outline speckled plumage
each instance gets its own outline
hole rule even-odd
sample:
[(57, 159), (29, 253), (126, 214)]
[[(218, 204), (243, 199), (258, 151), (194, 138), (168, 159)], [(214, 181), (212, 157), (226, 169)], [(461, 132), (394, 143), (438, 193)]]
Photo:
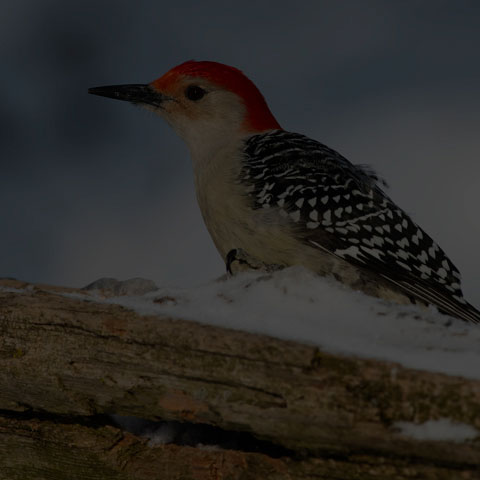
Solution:
[(480, 321), (480, 314), (463, 299), (460, 274), (439, 246), (402, 210), (384, 193), (374, 172), (363, 166), (354, 165), (335, 151), (316, 141), (302, 135), (281, 130), (275, 130), (270, 132), (252, 136), (245, 143), (244, 162), (240, 180), (251, 199), (253, 209), (279, 209), (279, 214), (294, 224), (296, 233), (305, 243), (323, 249), (353, 264), (376, 273), (393, 283), (408, 295), (426, 303), (433, 303), (445, 312), (473, 321)]

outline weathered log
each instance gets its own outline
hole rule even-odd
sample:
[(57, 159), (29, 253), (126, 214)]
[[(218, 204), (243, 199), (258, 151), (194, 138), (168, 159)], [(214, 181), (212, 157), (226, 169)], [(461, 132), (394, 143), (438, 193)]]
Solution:
[[(392, 363), (327, 354), (311, 346), (182, 320), (139, 315), (122, 307), (68, 295), (69, 290), (4, 281), (0, 284), (12, 290), (0, 290), (0, 453), (0, 478), (116, 478), (120, 479), (249, 478), (480, 478), (480, 438), (460, 443), (445, 441), (419, 440), (402, 436), (395, 425), (399, 420), (417, 423), (444, 418), (480, 429), (480, 382), (441, 374), (411, 370)], [(290, 450), (292, 455), (272, 459), (267, 454), (229, 451), (207, 451), (179, 445), (148, 446), (146, 442), (109, 425), (91, 426), (85, 418), (114, 413), (155, 420), (164, 419), (209, 424), (233, 431), (244, 431)], [(209, 474), (195, 473), (196, 467), (183, 466), (187, 455), (213, 467)], [(45, 470), (58, 476), (36, 473), (35, 465), (43, 465)], [(59, 461), (75, 456), (77, 464)], [(104, 476), (89, 476), (89, 467)], [(118, 445), (134, 445), (125, 450)]]
[(255, 480), (259, 479), (278, 480), (337, 480), (422, 479), (437, 480), (468, 479), (479, 478), (476, 472), (470, 468), (455, 469), (427, 464), (411, 464), (408, 459), (388, 458), (365, 454), (351, 454), (342, 458), (310, 457), (301, 459), (289, 458), (271, 458), (263, 454), (229, 450), (193, 448), (188, 446), (172, 445), (148, 446), (147, 441), (110, 426), (92, 426), (41, 419), (24, 420), (0, 416), (0, 478), (7, 480), (214, 480), (224, 479)]

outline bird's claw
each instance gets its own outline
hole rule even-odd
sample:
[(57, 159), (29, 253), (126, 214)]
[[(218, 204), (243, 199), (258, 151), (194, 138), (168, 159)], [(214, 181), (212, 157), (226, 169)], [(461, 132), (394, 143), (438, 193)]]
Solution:
[(227, 272), (232, 275), (242, 271), (257, 270), (269, 273), (284, 267), (278, 265), (270, 265), (263, 262), (250, 255), (244, 250), (240, 248), (236, 248), (229, 251), (225, 258)]

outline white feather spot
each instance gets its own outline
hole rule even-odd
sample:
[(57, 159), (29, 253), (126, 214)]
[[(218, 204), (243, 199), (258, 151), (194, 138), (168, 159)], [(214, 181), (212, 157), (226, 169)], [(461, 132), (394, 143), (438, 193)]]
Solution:
[(393, 227), (400, 232), (402, 232), (402, 226), (399, 224), (397, 224)]
[(400, 266), (409, 271), (411, 271), (412, 270), (409, 265), (408, 265), (401, 261), (397, 260), (396, 259), (396, 263)]
[(323, 215), (323, 223), (327, 222), (328, 223), (332, 222), (331, 221), (331, 210), (326, 210)]
[(319, 222), (307, 222), (306, 225), (307, 229), (314, 229), (318, 227), (319, 226)]
[(417, 257), (422, 263), (426, 263), (428, 261), (428, 257), (427, 253), (423, 250), (420, 255), (417, 256)]
[(291, 213), (290, 212), (290, 217), (294, 222), (298, 222), (300, 218), (300, 210), (297, 210)]
[(443, 268), (439, 268), (437, 272), (439, 276), (443, 277), (441, 278), (446, 278), (447, 276), (447, 271)]
[(381, 250), (374, 248), (369, 248), (362, 245), (361, 244), (360, 248), (367, 253), (372, 256), (380, 260), (382, 260), (382, 257), (383, 253)]
[(342, 257), (347, 256), (347, 255), (352, 257), (357, 258), (361, 253), (358, 247), (354, 246), (350, 246), (349, 248), (345, 249), (336, 249), (334, 253)]
[(431, 275), (431, 268), (425, 265), (421, 265), (419, 268), (420, 271), (427, 275)]
[(321, 202), (324, 204), (326, 204), (328, 202), (329, 198), (329, 196), (325, 196), (321, 198)]
[(343, 208), (341, 207), (339, 208), (334, 211), (335, 215), (339, 218), (341, 218), (341, 216), (343, 212)]
[(400, 240), (396, 241), (396, 243), (400, 248), (404, 248), (408, 246), (409, 246), (409, 242), (407, 238), (405, 237)]
[(318, 220), (318, 211), (316, 210), (312, 210), (309, 215), (309, 218), (314, 221), (317, 222)]
[(338, 203), (338, 202), (340, 199), (340, 195), (336, 195), (338, 196), (333, 197), (333, 200)]
[(302, 198), (298, 199), (295, 203), (295, 205), (299, 208), (301, 208), (302, 207), (304, 202), (304, 198)]
[(373, 243), (379, 246), (383, 246), (384, 242), (384, 240), (383, 238), (376, 235), (375, 234), (372, 238)]
[(313, 207), (315, 207), (317, 202), (317, 198), (315, 197), (314, 197), (310, 199), (309, 198), (308, 203)]

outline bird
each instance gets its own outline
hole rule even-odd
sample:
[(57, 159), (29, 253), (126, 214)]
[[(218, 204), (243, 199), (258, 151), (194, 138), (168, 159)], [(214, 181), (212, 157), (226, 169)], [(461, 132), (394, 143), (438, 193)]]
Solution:
[(323, 276), (332, 276), (352, 289), (400, 304), (434, 305), (440, 312), (469, 322), (480, 323), (480, 312), (463, 298), (460, 272), (436, 242), (405, 213), (385, 192), (386, 185), (371, 167), (352, 163), (336, 151), (304, 135), (284, 130), (273, 115), (262, 93), (240, 69), (217, 62), (189, 60), (174, 67), (157, 79), (147, 84), (110, 85), (90, 88), (88, 93), (130, 102), (153, 111), (163, 117), (186, 143), (192, 160), (197, 201), (207, 229), (229, 272), (243, 267), (271, 269), (301, 265)]

